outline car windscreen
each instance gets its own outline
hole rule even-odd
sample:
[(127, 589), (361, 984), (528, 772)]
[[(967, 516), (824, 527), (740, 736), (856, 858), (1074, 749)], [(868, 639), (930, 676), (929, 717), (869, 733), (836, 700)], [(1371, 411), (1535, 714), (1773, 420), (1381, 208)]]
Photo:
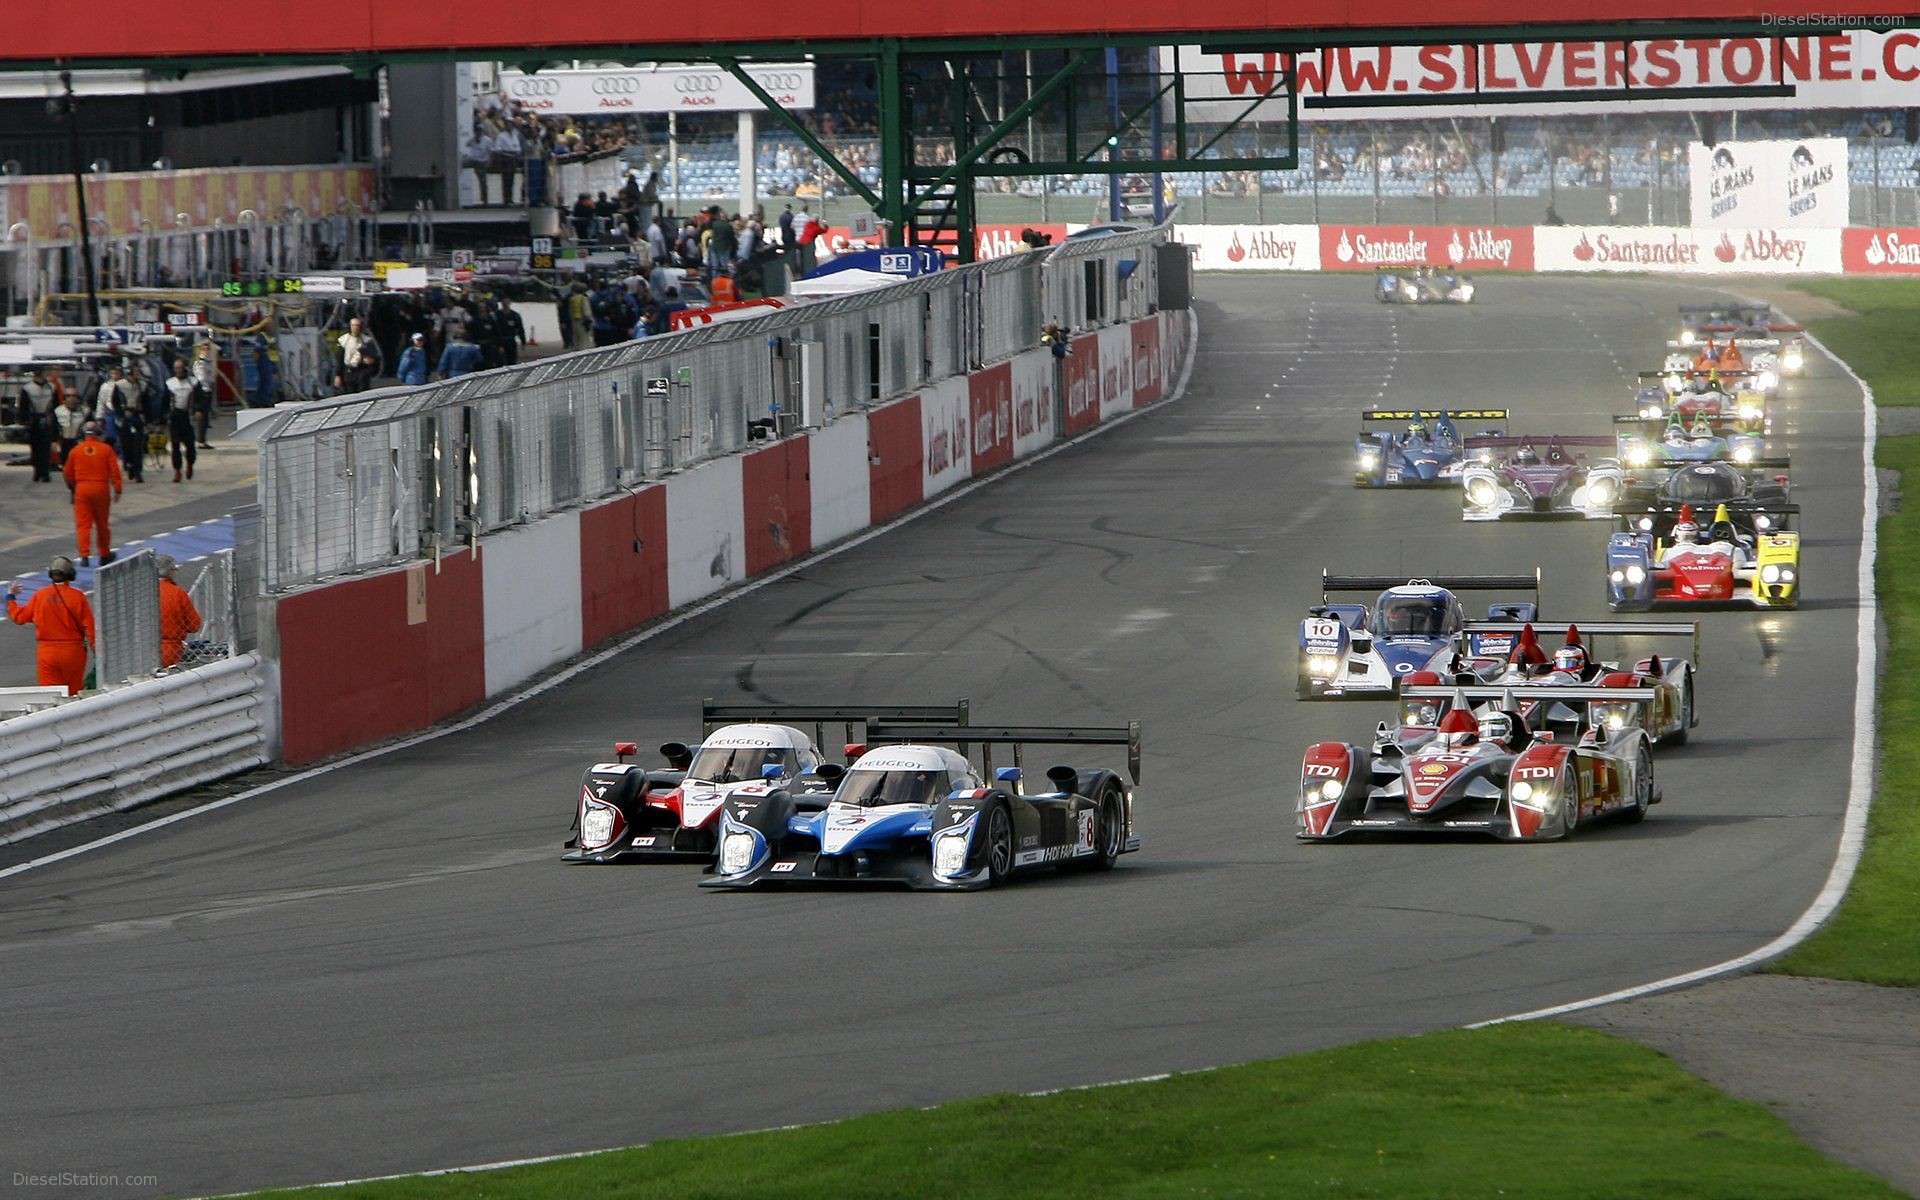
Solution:
[(790, 748), (772, 747), (702, 747), (686, 773), (688, 778), (715, 783), (730, 783), (761, 779), (763, 767), (769, 765), (780, 766), (783, 775), (794, 775), (796, 766), (794, 753)]
[(836, 801), (870, 807), (903, 804), (933, 804), (948, 793), (948, 776), (945, 771), (927, 770), (856, 770), (849, 772), (836, 795)]
[(1387, 635), (1409, 635), (1432, 636), (1444, 633), (1447, 607), (1446, 599), (1439, 597), (1383, 596), (1376, 607), (1374, 626), (1376, 632)]

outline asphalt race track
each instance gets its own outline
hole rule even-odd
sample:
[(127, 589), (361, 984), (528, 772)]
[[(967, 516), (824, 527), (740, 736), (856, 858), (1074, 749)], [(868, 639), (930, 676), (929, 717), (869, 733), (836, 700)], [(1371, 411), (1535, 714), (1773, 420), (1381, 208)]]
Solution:
[[(1378, 306), (1368, 277), (1203, 278), (1202, 351), (1187, 397), (666, 633), (491, 722), (0, 883), (0, 986), (8, 1086), (0, 1090), (0, 1170), (154, 1173), (158, 1192), (207, 1192), (424, 1169), (819, 1120), (999, 1091), (1051, 1088), (1181, 1070), (1446, 1027), (1582, 998), (1710, 965), (1752, 950), (1788, 927), (1815, 896), (1835, 856), (1849, 775), (1861, 489), (1859, 393), (1822, 355), (1788, 391), (1775, 442), (1794, 456), (1808, 598), (1798, 613), (1707, 613), (1699, 729), (1691, 746), (1656, 753), (1667, 800), (1642, 826), (1600, 825), (1559, 846), (1422, 840), (1298, 845), (1291, 824), (1302, 747), (1325, 736), (1365, 737), (1387, 705), (1294, 701), (1295, 629), (1322, 570), (1413, 574), (1546, 570), (1545, 617), (1603, 618), (1603, 524), (1462, 525), (1457, 492), (1359, 492), (1348, 485), (1356, 412), (1367, 404), (1509, 403), (1515, 432), (1605, 433), (1627, 399), (1625, 373), (1654, 364), (1678, 305), (1717, 294), (1664, 282), (1489, 278), (1471, 309)], [(694, 866), (566, 867), (558, 861), (581, 768), (620, 739), (692, 738), (702, 695), (742, 701), (924, 703), (971, 697), (977, 722), (1144, 722), (1143, 851), (1106, 876), (1063, 876), (967, 896), (854, 891), (740, 895), (696, 890)]]

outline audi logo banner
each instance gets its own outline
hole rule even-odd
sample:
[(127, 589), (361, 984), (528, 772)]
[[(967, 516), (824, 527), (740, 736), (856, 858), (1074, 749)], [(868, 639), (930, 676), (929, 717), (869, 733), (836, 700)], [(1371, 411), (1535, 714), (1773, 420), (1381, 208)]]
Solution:
[[(679, 111), (740, 111), (761, 109), (761, 103), (746, 86), (728, 72), (712, 67), (663, 67), (657, 68), (543, 71), (532, 75), (510, 70), (500, 73), (500, 88), (512, 99), (535, 113), (578, 115), (601, 113), (657, 113)], [(791, 110), (811, 110), (815, 102), (814, 69), (810, 63), (760, 65), (748, 68), (748, 74), (780, 105)]]

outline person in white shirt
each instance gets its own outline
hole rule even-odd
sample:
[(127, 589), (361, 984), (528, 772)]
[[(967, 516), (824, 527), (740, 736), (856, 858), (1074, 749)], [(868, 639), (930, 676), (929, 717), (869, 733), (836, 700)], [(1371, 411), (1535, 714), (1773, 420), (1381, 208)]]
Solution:
[(165, 383), (168, 400), (168, 431), (174, 470), (174, 482), (181, 482), (184, 457), (185, 478), (192, 479), (197, 453), (192, 420), (198, 398), (204, 389), (190, 374), (185, 357), (174, 361), (174, 373)]
[(519, 131), (508, 121), (490, 139), (489, 144), (491, 167), (501, 180), (501, 203), (508, 206), (514, 203), (515, 178), (520, 169), (523, 153), (523, 144)]

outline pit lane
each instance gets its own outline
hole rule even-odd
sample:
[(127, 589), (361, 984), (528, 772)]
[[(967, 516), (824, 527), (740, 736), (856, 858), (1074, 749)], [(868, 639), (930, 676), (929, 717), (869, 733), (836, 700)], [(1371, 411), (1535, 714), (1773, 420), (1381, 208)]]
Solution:
[[(1559, 847), (1447, 841), (1297, 845), (1290, 827), (1300, 750), (1320, 737), (1364, 738), (1385, 706), (1293, 701), (1294, 633), (1324, 566), (1360, 574), (1545, 570), (1548, 618), (1603, 616), (1602, 524), (1463, 525), (1453, 492), (1357, 492), (1346, 484), (1357, 411), (1367, 405), (1508, 404), (1514, 431), (1608, 432), (1631, 371), (1655, 364), (1677, 306), (1719, 294), (1670, 282), (1489, 278), (1472, 308), (1382, 307), (1361, 277), (1203, 278), (1202, 350), (1187, 398), (681, 626), (487, 724), (0, 883), (0, 975), (13, 1084), (0, 1097), (9, 1166), (153, 1172), (163, 1192), (201, 1192), (403, 1171), (821, 1119), (999, 1091), (1070, 1086), (1446, 1027), (1572, 1000), (1709, 965), (1755, 949), (1792, 923), (1823, 884), (1839, 835), (1850, 761), (1861, 493), (1858, 392), (1819, 354), (1780, 404), (1775, 441), (1793, 456), (1808, 597), (1795, 614), (1708, 613), (1695, 744), (1657, 756), (1667, 799), (1641, 827), (1600, 826)], [(1141, 852), (1108, 876), (1059, 877), (968, 897), (848, 892), (735, 896), (697, 892), (690, 867), (564, 868), (557, 858), (579, 769), (617, 739), (685, 737), (703, 695), (742, 700), (927, 703), (970, 696), (977, 720), (1146, 724)]]

